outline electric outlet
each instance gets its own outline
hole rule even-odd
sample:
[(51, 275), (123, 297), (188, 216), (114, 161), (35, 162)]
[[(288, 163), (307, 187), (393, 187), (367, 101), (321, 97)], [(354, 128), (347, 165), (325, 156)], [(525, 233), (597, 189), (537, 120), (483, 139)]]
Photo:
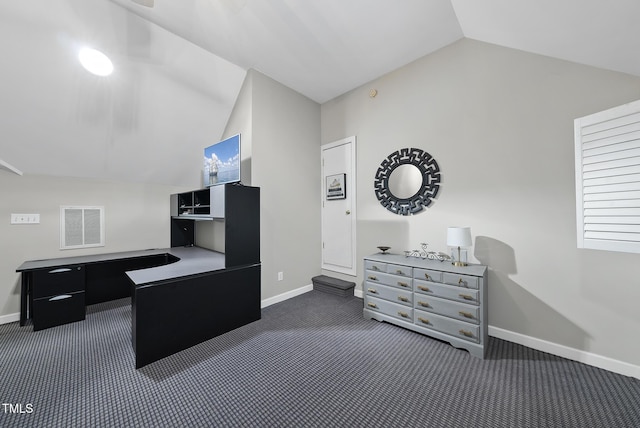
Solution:
[(17, 214), (11, 213), (11, 224), (40, 224), (40, 214)]
[(278, 272), (278, 281), (282, 281), (283, 279), (283, 272)]

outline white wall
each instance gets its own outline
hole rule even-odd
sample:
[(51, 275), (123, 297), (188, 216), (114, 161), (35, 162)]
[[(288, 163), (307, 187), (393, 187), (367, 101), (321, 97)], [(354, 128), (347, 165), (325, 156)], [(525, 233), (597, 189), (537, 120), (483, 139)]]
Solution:
[[(169, 195), (186, 189), (170, 186), (32, 175), (19, 176), (0, 169), (0, 220), (0, 317), (10, 318), (1, 321), (15, 321), (19, 312), (20, 288), (20, 275), (15, 271), (24, 261), (32, 260), (155, 248), (166, 248), (170, 246), (170, 230)], [(87, 249), (60, 250), (60, 205), (78, 205), (105, 206), (105, 246)], [(40, 213), (40, 224), (28, 225), (10, 225), (10, 213)]]
[[(318, 204), (320, 189), (318, 181), (320, 174), (319, 148), (320, 142), (320, 105), (258, 72), (251, 70), (249, 74), (252, 80), (252, 184), (261, 188), (261, 248), (262, 270), (262, 299), (269, 299), (311, 284), (311, 278), (320, 273), (320, 212)], [(277, 273), (283, 271), (283, 280), (278, 282)]]
[[(322, 143), (353, 135), (358, 137), (358, 258), (377, 251), (376, 245), (387, 244), (396, 252), (417, 248), (425, 241), (431, 250), (446, 251), (446, 226), (470, 226), (474, 237), (473, 260), (489, 265), (489, 323), (494, 334), (535, 339), (538, 343), (547, 342), (635, 366), (640, 366), (640, 318), (636, 303), (640, 300), (640, 255), (576, 249), (573, 119), (640, 98), (640, 78), (597, 69), (465, 39), (322, 105)], [(373, 176), (380, 163), (389, 153), (404, 147), (418, 147), (430, 153), (439, 164), (443, 175), (440, 192), (432, 207), (413, 217), (394, 216), (379, 204), (373, 192)], [(368, 96), (371, 87), (379, 90), (375, 99)], [(362, 265), (356, 283), (362, 285)]]

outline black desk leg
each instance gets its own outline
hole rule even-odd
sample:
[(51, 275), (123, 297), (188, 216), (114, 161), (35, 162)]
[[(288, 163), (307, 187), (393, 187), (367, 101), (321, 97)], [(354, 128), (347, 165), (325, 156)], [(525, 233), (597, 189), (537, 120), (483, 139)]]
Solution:
[(29, 285), (28, 276), (29, 278), (30, 274), (22, 271), (21, 276), (21, 298), (20, 321), (20, 326), (24, 326), (29, 315), (28, 313), (28, 309)]

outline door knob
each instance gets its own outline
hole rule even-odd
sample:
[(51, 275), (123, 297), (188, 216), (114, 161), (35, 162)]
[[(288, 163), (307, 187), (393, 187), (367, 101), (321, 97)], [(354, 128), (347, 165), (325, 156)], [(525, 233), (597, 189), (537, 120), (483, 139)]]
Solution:
[(351, 213), (351, 211), (350, 210), (346, 210), (346, 215), (350, 215)]

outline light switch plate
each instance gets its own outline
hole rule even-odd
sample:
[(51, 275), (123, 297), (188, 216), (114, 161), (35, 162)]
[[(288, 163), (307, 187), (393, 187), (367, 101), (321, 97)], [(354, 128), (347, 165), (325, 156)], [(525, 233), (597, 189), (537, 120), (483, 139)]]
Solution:
[(11, 224), (40, 224), (40, 214), (17, 214), (11, 213)]

